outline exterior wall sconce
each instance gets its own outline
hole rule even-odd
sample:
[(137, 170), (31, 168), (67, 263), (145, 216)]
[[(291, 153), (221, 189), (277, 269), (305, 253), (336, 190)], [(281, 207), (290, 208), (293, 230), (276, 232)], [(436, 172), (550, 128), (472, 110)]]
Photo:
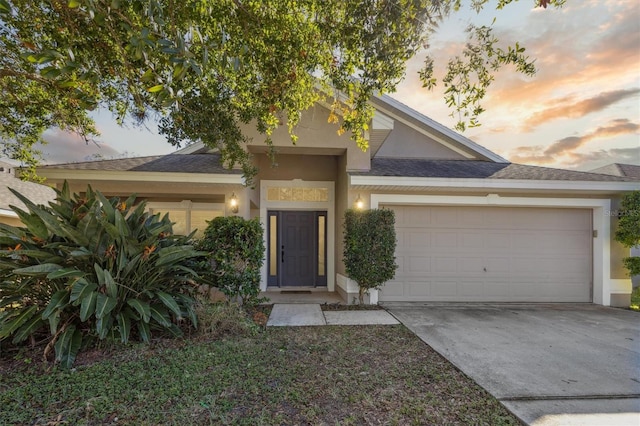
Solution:
[(238, 213), (239, 209), (238, 204), (238, 200), (234, 193), (232, 193), (232, 194), (229, 201), (230, 205), (230, 209), (232, 213)]
[(361, 199), (360, 194), (358, 194), (358, 196), (356, 200), (355, 201), (355, 208), (358, 210), (362, 210), (364, 207), (364, 202), (362, 198)]

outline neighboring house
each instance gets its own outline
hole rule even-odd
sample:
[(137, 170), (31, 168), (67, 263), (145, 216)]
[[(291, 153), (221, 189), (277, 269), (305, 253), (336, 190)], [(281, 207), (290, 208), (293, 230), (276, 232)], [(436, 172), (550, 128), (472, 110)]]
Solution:
[[(596, 169), (591, 170), (591, 172), (631, 178), (640, 181), (640, 166), (638, 165), (623, 164), (617, 163), (613, 163)], [(640, 287), (640, 275), (632, 276), (632, 284), (633, 288)], [(631, 248), (630, 252), (631, 256), (636, 256), (640, 257), (640, 245), (635, 247)]]
[(640, 165), (623, 164), (617, 163), (614, 163), (598, 168), (589, 171), (590, 172), (631, 178), (636, 180), (640, 180)]
[(55, 191), (50, 187), (30, 182), (22, 181), (15, 177), (15, 167), (9, 163), (0, 161), (0, 223), (7, 224), (13, 226), (22, 226), (22, 223), (15, 212), (9, 206), (15, 206), (27, 212), (27, 209), (23, 202), (18, 199), (8, 188), (14, 189), (34, 203), (46, 205), (55, 199)]
[[(639, 183), (623, 177), (512, 164), (494, 153), (385, 95), (371, 100), (376, 110), (368, 135), (370, 149), (363, 153), (346, 135), (338, 135), (336, 125), (328, 123), (329, 110), (320, 103), (303, 114), (296, 132), (299, 138), (294, 147), (284, 125), (273, 134), (278, 166), (273, 167), (266, 153), (265, 138), (249, 125), (245, 133), (253, 140), (247, 146), (260, 170), (253, 188), (245, 187), (240, 171), (221, 168), (217, 153), (197, 143), (171, 155), (44, 166), (37, 172), (59, 187), (66, 179), (74, 192), (84, 191), (87, 183), (109, 195), (125, 196), (133, 192), (148, 201), (153, 212), (170, 212), (179, 233), (201, 228), (214, 216), (236, 214), (245, 218), (258, 217), (265, 226), (266, 261), (262, 273), (261, 290), (278, 291), (287, 289), (337, 292), (350, 302), (358, 289), (346, 275), (342, 257), (343, 213), (359, 199), (369, 208), (387, 208), (396, 211), (398, 269), (394, 280), (387, 283), (377, 295), (380, 301), (513, 302), (591, 302), (603, 305), (627, 305), (632, 286), (620, 263), (625, 251), (612, 240), (611, 204), (623, 193), (637, 188)], [(237, 214), (229, 207), (232, 197), (238, 201)]]

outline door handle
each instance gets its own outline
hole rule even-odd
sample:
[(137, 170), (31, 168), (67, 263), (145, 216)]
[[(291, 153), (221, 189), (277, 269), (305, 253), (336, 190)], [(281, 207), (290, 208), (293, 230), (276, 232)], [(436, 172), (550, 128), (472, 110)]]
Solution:
[(285, 256), (284, 250), (284, 246), (282, 246), (281, 249), (282, 249), (281, 252), (281, 262), (284, 263), (284, 254)]

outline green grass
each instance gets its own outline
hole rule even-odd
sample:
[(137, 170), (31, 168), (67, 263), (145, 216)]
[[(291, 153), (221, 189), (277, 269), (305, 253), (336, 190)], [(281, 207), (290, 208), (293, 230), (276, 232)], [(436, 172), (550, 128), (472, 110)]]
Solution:
[(630, 308), (631, 310), (640, 311), (640, 287), (636, 287), (632, 292), (631, 295), (631, 299)]
[(0, 405), (0, 424), (112, 424), (142, 425), (153, 424), (234, 424), (245, 425), (298, 424), (484, 424), (519, 424), (496, 400), (402, 326), (328, 327), (270, 328), (255, 336), (230, 338), (209, 342), (190, 340), (157, 342), (151, 346), (134, 346), (70, 371), (42, 372), (42, 367), (35, 362), (16, 369), (16, 361), (0, 361)]

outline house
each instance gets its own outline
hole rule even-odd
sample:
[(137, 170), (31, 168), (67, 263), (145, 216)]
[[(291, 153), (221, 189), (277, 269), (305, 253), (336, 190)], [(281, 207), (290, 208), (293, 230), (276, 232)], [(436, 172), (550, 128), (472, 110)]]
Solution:
[(16, 197), (10, 190), (10, 188), (15, 190), (26, 197), (35, 204), (47, 205), (49, 202), (54, 200), (56, 195), (54, 190), (50, 187), (30, 182), (23, 181), (15, 177), (15, 166), (8, 162), (0, 161), (0, 223), (15, 226), (23, 226), (17, 214), (11, 208), (12, 205), (26, 211), (27, 209), (23, 202)]
[(376, 112), (368, 131), (369, 151), (363, 152), (346, 135), (337, 135), (335, 124), (328, 124), (329, 110), (322, 102), (304, 113), (296, 131), (298, 142), (293, 145), (284, 125), (272, 134), (277, 153), (277, 166), (272, 166), (261, 135), (249, 125), (244, 130), (252, 140), (247, 147), (259, 169), (254, 187), (247, 187), (240, 171), (221, 168), (218, 153), (197, 143), (170, 155), (44, 166), (37, 170), (48, 182), (60, 186), (66, 179), (73, 191), (80, 192), (89, 184), (109, 195), (125, 196), (133, 192), (146, 199), (152, 212), (169, 212), (178, 233), (204, 228), (207, 220), (220, 215), (259, 217), (265, 228), (266, 261), (263, 268), (261, 287), (263, 291), (302, 290), (337, 292), (349, 302), (357, 292), (356, 284), (347, 277), (342, 260), (343, 212), (360, 200), (366, 208), (391, 208), (396, 213), (398, 271), (395, 279), (371, 295), (373, 301), (497, 302), (591, 302), (603, 305), (628, 305), (632, 285), (620, 261), (629, 252), (613, 240), (614, 210), (622, 193), (640, 188), (640, 183), (632, 178), (513, 164), (496, 154), (385, 95), (371, 100)]
[(640, 180), (640, 165), (636, 165), (616, 163), (611, 163), (613, 164), (606, 165), (602, 167), (591, 170), (590, 172), (594, 173), (598, 173), (616, 176), (628, 177), (636, 180)]

